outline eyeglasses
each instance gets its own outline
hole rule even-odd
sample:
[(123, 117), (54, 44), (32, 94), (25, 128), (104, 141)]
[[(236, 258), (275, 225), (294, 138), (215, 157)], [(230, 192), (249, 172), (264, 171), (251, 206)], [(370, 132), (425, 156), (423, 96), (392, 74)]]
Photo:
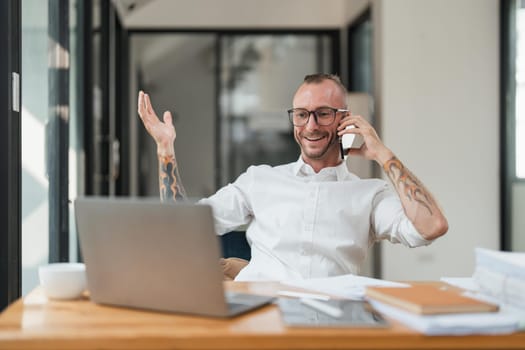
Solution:
[(323, 107), (312, 111), (302, 108), (295, 108), (287, 110), (289, 119), (292, 124), (299, 127), (307, 124), (309, 120), (311, 114), (313, 114), (315, 119), (316, 123), (321, 126), (326, 126), (330, 125), (334, 122), (335, 118), (337, 112), (348, 112), (348, 109), (339, 109), (328, 107)]

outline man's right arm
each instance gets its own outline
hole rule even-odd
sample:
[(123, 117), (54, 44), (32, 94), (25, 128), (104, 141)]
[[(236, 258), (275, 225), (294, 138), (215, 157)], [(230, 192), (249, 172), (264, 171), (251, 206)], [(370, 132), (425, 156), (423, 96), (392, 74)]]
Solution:
[(138, 98), (138, 113), (146, 129), (156, 142), (157, 146), (157, 153), (159, 164), (159, 188), (161, 201), (166, 202), (175, 201), (186, 198), (186, 194), (182, 183), (175, 155), (174, 146), (176, 135), (175, 129), (173, 125), (171, 113), (168, 111), (164, 112), (163, 118), (163, 122), (158, 118), (152, 106), (149, 96), (140, 90)]
[(186, 194), (181, 181), (175, 155), (173, 154), (172, 156), (158, 155), (159, 163), (159, 182), (160, 198), (162, 202), (166, 202), (175, 201), (186, 198)]

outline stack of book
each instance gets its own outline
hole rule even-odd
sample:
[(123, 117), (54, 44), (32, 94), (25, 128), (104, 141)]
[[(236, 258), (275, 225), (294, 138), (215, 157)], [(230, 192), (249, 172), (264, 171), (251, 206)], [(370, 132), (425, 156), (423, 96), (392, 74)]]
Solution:
[(441, 285), (425, 284), (417, 284), (406, 288), (384, 287), (368, 287), (366, 293), (367, 297), (405, 310), (416, 314), (427, 315), (462, 313), (495, 312), (499, 309), (498, 305), (475, 299), (462, 295), (455, 289)]
[(497, 304), (478, 299), (472, 298), (459, 289), (449, 285), (440, 284), (417, 283), (409, 287), (367, 287), (366, 294), (369, 302), (377, 311), (427, 335), (456, 335), (479, 334), (497, 334), (514, 332), (519, 328), (520, 320), (515, 313), (501, 309)]
[(525, 308), (525, 253), (521, 252), (511, 252), (495, 251), (482, 248), (476, 248), (475, 254), (476, 258), (476, 265), (473, 277), (481, 292), (490, 296), (497, 298), (500, 302), (516, 306), (521, 308)]

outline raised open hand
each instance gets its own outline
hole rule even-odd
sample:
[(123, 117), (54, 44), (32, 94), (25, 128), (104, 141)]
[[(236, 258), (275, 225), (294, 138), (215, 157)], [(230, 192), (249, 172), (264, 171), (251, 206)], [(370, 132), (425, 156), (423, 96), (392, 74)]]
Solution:
[(174, 154), (174, 148), (173, 144), (176, 137), (176, 132), (173, 125), (172, 116), (169, 111), (164, 112), (163, 117), (163, 121), (160, 120), (153, 109), (149, 95), (140, 90), (138, 97), (138, 113), (147, 131), (153, 138), (157, 144), (158, 151), (159, 155), (170, 155)]

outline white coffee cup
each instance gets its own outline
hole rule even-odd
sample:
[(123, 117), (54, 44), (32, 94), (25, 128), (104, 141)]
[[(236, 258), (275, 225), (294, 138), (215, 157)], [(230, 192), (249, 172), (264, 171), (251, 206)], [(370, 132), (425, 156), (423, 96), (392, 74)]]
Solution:
[(86, 278), (85, 265), (81, 263), (52, 263), (50, 264), (39, 267), (39, 275), (40, 283), (42, 286), (47, 297), (54, 299), (75, 299), (80, 297), (86, 288)]

